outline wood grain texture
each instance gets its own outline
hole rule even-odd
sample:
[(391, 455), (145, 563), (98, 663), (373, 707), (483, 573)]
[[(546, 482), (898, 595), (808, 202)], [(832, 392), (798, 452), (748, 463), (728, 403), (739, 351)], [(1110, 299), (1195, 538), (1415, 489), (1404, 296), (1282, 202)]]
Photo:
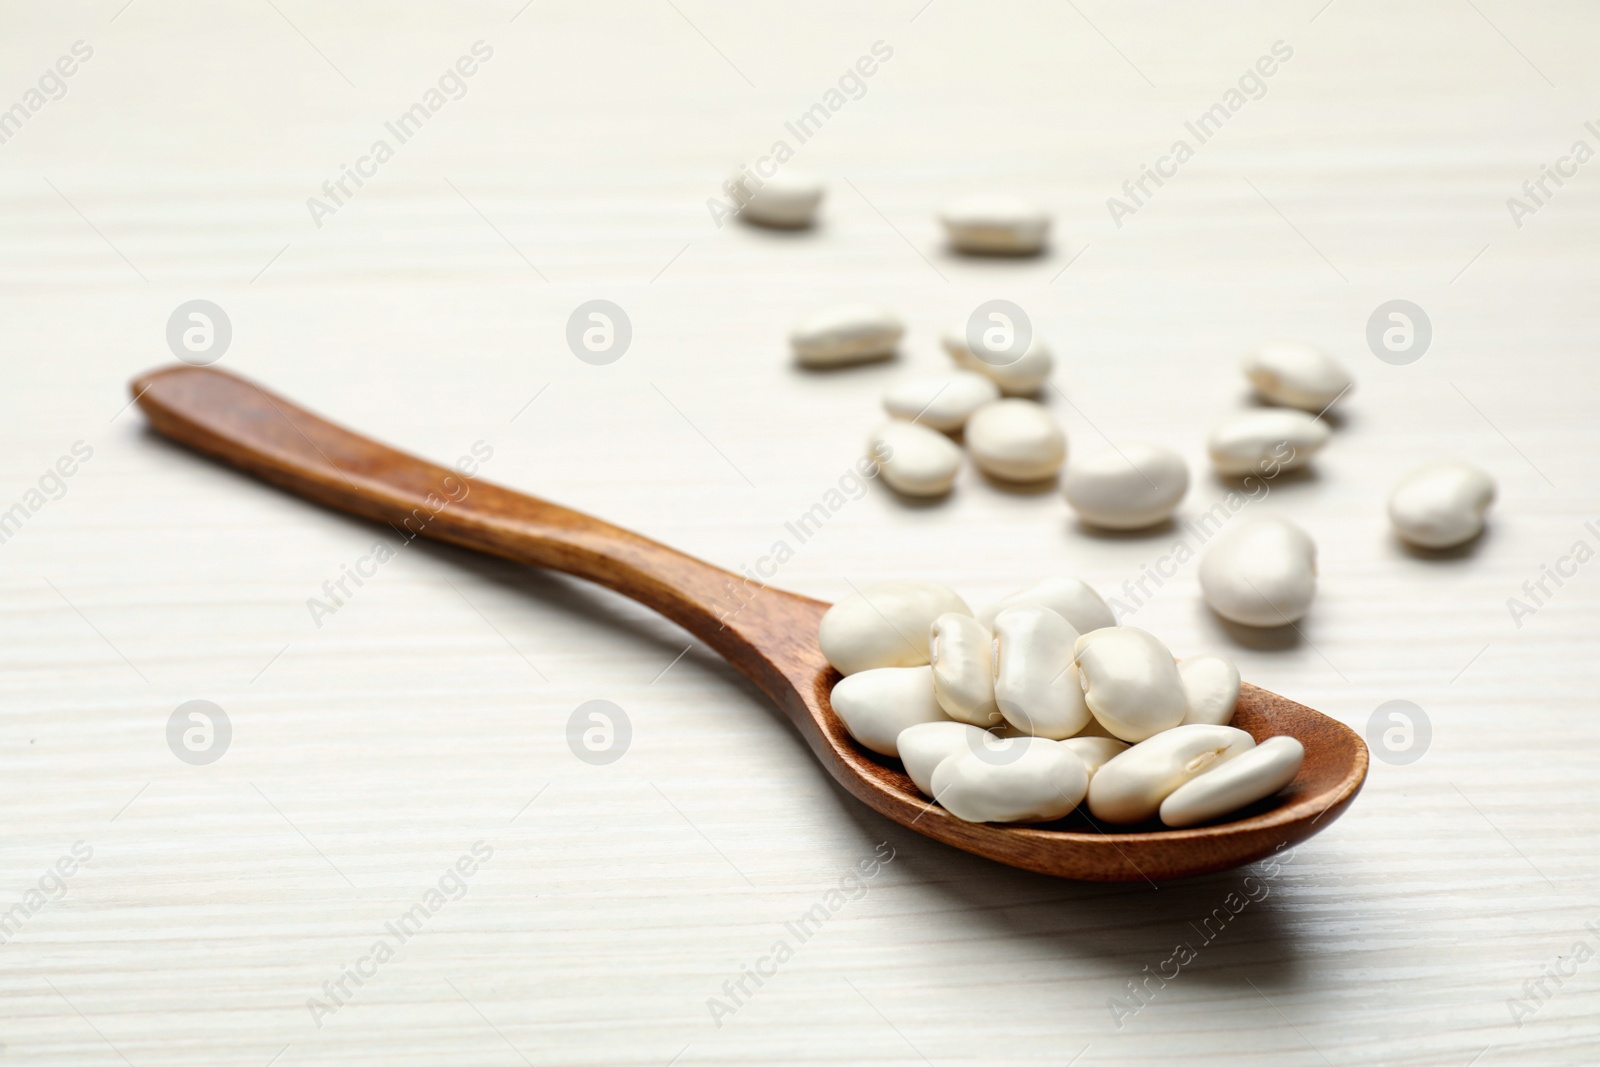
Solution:
[(327, 421), (254, 382), (215, 368), (178, 364), (138, 376), (129, 391), (153, 426), (165, 436), (320, 503), (383, 523), (408, 542), (423, 536), (592, 581), (658, 611), (708, 644), (783, 710), (830, 774), (857, 799), (909, 829), (1009, 866), (1076, 880), (1120, 882), (1170, 880), (1223, 870), (1264, 859), (1330, 825), (1354, 798), (1367, 775), (1367, 747), (1349, 727), (1249, 684), (1242, 688), (1235, 722), (1254, 737), (1293, 736), (1304, 745), (1305, 759), (1294, 780), (1276, 795), (1213, 825), (1184, 829), (1108, 827), (1080, 812), (1060, 822), (1035, 827), (970, 824), (927, 802), (896, 762), (879, 760), (855, 742), (831, 707), (830, 692), (840, 678), (816, 642), (824, 604), (770, 586), (750, 587), (736, 609), (726, 602), (739, 577), (603, 521), (409, 456)]
[[(1600, 956), (1572, 967), (1599, 920), (1600, 570), (1572, 553), (1599, 520), (1599, 174), (1587, 163), (1517, 225), (1506, 204), (1596, 123), (1595, 12), (1581, 3), (977, 4), (501, 4), (97, 2), (9, 6), (0, 39), (7, 109), (80, 39), (95, 52), (0, 149), (1, 516), (21, 504), (0, 550), (0, 917), (45, 881), (48, 901), (0, 943), (4, 1058), (26, 1064), (669, 1064), (1188, 1064), (1230, 1066), (1589, 1064), (1600, 1038)], [(125, 392), (128, 379), (173, 357), (164, 332), (174, 308), (200, 297), (226, 309), (234, 339), (219, 363), (443, 468), (474, 455), (485, 479), (564, 504), (825, 603), (877, 579), (938, 578), (979, 606), (1054, 572), (1082, 576), (1180, 654), (1227, 654), (1250, 680), (1370, 737), (1378, 708), (1405, 699), (1429, 716), (1432, 737), (1415, 763), (1374, 762), (1360, 797), (1330, 829), (1268, 862), (1172, 884), (1080, 885), (999, 866), (902, 830), (837, 787), (767, 697), (679, 625), (589, 583), (394, 534), (258, 485), (151, 434)], [(1141, 437), (1180, 450), (1194, 477), (1175, 528), (1121, 537), (1081, 529), (1057, 493), (1013, 494), (964, 468), (948, 501), (912, 507), (851, 474), (890, 382), (946, 367), (937, 332), (994, 297), (1019, 302), (1059, 358), (1048, 405), (1077, 455)], [(1227, 491), (1207, 473), (1205, 435), (1250, 403), (1237, 359), (1274, 334), (1325, 345), (1358, 379), (1314, 472), (1277, 481), (1239, 514), (1292, 518), (1316, 539), (1321, 584), (1300, 632), (1262, 638), (1229, 630), (1201, 605), (1192, 562), (1163, 562)], [(705, 207), (737, 160), (763, 154), (880, 39), (895, 52), (793, 160), (829, 183), (819, 230), (789, 235), (713, 224)], [(1451, 457), (1482, 464), (1501, 489), (1484, 539), (1445, 558), (1412, 556), (1389, 536), (1382, 499), (1410, 464)], [(946, 253), (933, 215), (944, 199), (993, 187), (1040, 199), (1056, 216), (1052, 251), (1036, 261), (970, 261)], [(909, 325), (900, 359), (829, 376), (794, 369), (783, 338), (808, 311), (850, 299), (885, 303)], [(319, 227), (306, 206), (481, 38), (494, 56)], [(1106, 207), (1281, 39), (1294, 56), (1119, 227)], [(493, 856), (330, 1017), (309, 1009), (480, 840)], [(600, 297), (627, 309), (633, 345), (609, 367), (580, 363), (564, 340), (573, 309)], [(1425, 308), (1434, 341), (1415, 364), (1390, 366), (1367, 348), (1368, 317), (1393, 298)], [(166, 741), (175, 708), (212, 700), (232, 719), (231, 747), (210, 766), (181, 763)], [(620, 760), (594, 766), (568, 747), (569, 722), (594, 699), (625, 712), (632, 736)], [(360, 586), (345, 578), (381, 541), (396, 553)], [(57, 892), (51, 870), (81, 840), (93, 852)], [(748, 976), (783, 939), (795, 953), (758, 987)], [(1196, 950), (1177, 978), (1155, 982), (1180, 944)], [(802, 539), (788, 528), (819, 504), (829, 518)]]

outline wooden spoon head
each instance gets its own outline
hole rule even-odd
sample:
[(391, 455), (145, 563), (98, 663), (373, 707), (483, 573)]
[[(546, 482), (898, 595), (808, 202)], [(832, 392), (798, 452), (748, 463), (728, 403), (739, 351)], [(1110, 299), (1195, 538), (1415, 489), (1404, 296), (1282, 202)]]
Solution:
[(1137, 828), (1103, 826), (1081, 809), (1056, 823), (1025, 825), (978, 824), (957, 819), (920, 793), (897, 760), (875, 754), (857, 743), (831, 708), (829, 694), (842, 675), (827, 663), (816, 640), (816, 626), (828, 605), (768, 589), (762, 595), (784, 597), (793, 620), (781, 666), (796, 692), (796, 721), (829, 772), (856, 797), (884, 815), (927, 836), (1008, 865), (1075, 880), (1121, 882), (1172, 880), (1240, 866), (1266, 857), (1325, 828), (1345, 810), (1365, 782), (1369, 759), (1365, 742), (1347, 726), (1312, 709), (1252, 685), (1243, 684), (1232, 725), (1249, 733), (1258, 742), (1276, 735), (1293, 736), (1305, 746), (1305, 759), (1295, 779), (1276, 795), (1213, 824), (1173, 830), (1156, 823)]

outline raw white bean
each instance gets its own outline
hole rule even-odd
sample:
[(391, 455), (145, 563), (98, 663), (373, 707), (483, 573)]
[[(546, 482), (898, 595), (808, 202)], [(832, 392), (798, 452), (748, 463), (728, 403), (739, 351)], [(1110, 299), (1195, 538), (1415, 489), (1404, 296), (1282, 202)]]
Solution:
[(818, 637), (821, 650), (831, 664), (845, 676), (878, 667), (909, 667), (929, 664), (928, 632), (935, 619), (946, 612), (971, 613), (964, 601), (947, 587), (923, 580), (897, 580), (874, 584), (832, 605), (820, 621)]
[(1235, 710), (1241, 682), (1239, 671), (1233, 662), (1223, 657), (1210, 655), (1183, 658), (1177, 666), (1188, 704), (1188, 710), (1183, 720), (1184, 724), (1202, 724), (1225, 725), (1231, 722)]
[(939, 764), (932, 776), (933, 795), (950, 814), (970, 822), (1050, 821), (1066, 816), (1081, 802), (1089, 785), (1088, 773), (1078, 756), (1054, 740), (1031, 737), (997, 740), (978, 750), (959, 751)]
[(1163, 801), (1184, 783), (1254, 747), (1250, 734), (1229, 726), (1196, 724), (1180, 726), (1157, 734), (1109, 760), (1098, 769), (1090, 783), (1088, 793), (1089, 811), (1098, 819), (1117, 824), (1140, 823), (1156, 817)]
[(1087, 704), (1096, 719), (1113, 735), (1122, 740), (1136, 743), (1179, 725), (1187, 711), (1187, 701), (1172, 653), (1153, 635), (1134, 627), (1110, 627), (1079, 636), (1075, 646), (1075, 656)]
[(974, 461), (981, 469), (999, 479), (1016, 482), (1034, 482), (1055, 476), (1065, 458), (1067, 448), (1065, 435), (1042, 405), (1026, 399), (1001, 399), (982, 406), (967, 421), (965, 440)]
[(956, 250), (967, 253), (1024, 255), (1035, 254), (1043, 248), (1050, 228), (1050, 218), (1044, 208), (1033, 202), (1014, 196), (990, 194), (964, 197), (945, 205), (940, 214), (951, 244)]
[(753, 190), (738, 213), (741, 220), (772, 228), (803, 228), (812, 225), (818, 207), (824, 195), (825, 187), (820, 179), (802, 172), (783, 170), (764, 180), (743, 172), (732, 179), (736, 187)]
[(985, 731), (975, 726), (947, 719), (942, 722), (928, 722), (909, 727), (897, 737), (898, 754), (908, 775), (919, 790), (930, 797), (935, 796), (931, 778), (939, 764), (957, 752), (980, 749), (986, 742)]
[(1079, 634), (1064, 618), (1048, 608), (1036, 606), (1011, 608), (996, 616), (993, 627), (994, 698), (1006, 721), (1026, 734), (1056, 739), (1070, 738), (1086, 725), (1090, 717), (1073, 658), (1073, 646)]
[(1410, 544), (1425, 548), (1438, 549), (1452, 547), (1469, 541), (1482, 531), (1486, 514), (1496, 495), (1495, 483), (1487, 473), (1476, 467), (1461, 462), (1443, 462), (1426, 465), (1413, 471), (1398, 483), (1388, 500), (1388, 514), (1399, 536)]
[(800, 323), (790, 335), (791, 346), (802, 365), (824, 367), (892, 357), (905, 327), (893, 313), (872, 305), (852, 304), (832, 307), (817, 312)]
[(1309, 608), (1316, 590), (1316, 546), (1303, 529), (1283, 519), (1256, 519), (1244, 523), (1219, 535), (1202, 558), (1197, 573), (1205, 600), (1218, 615), (1237, 623), (1260, 627), (1282, 626), (1299, 620)]
[(1053, 367), (1053, 356), (1038, 335), (1034, 335), (1028, 347), (1020, 357), (992, 364), (973, 352), (966, 337), (964, 325), (947, 330), (942, 337), (942, 345), (958, 365), (991, 379), (1004, 395), (1011, 396), (1029, 396), (1035, 394), (1048, 378)]
[(1271, 477), (1282, 471), (1297, 469), (1307, 464), (1315, 453), (1326, 444), (1331, 432), (1324, 422), (1304, 412), (1285, 410), (1264, 410), (1236, 416), (1215, 429), (1207, 442), (1210, 458), (1217, 472), (1225, 476), (1259, 474)]
[(893, 489), (910, 496), (927, 497), (944, 495), (950, 491), (962, 463), (962, 450), (943, 434), (916, 423), (895, 420), (879, 427), (868, 440), (868, 457), (877, 461), (884, 481)]
[(950, 432), (961, 429), (975, 410), (999, 397), (999, 388), (988, 378), (972, 371), (957, 370), (949, 374), (924, 376), (903, 381), (891, 387), (884, 396), (884, 405), (889, 414), (898, 419), (913, 420), (932, 429)]
[(1049, 608), (1065, 619), (1080, 635), (1117, 624), (1115, 618), (1106, 602), (1087, 584), (1075, 578), (1057, 576), (1046, 579), (1034, 585), (1009, 595), (977, 615), (979, 621), (992, 628), (999, 613), (1012, 607), (1037, 606)]
[(1268, 401), (1319, 414), (1351, 388), (1354, 382), (1348, 371), (1330, 356), (1309, 344), (1287, 340), (1274, 340), (1263, 344), (1246, 356), (1243, 365), (1244, 372), (1259, 395)]
[(933, 669), (933, 684), (938, 703), (951, 718), (974, 725), (986, 727), (1000, 721), (1001, 715), (995, 700), (992, 653), (993, 639), (991, 632), (965, 611), (940, 614), (928, 630), (929, 656)]
[(1120, 753), (1128, 750), (1130, 745), (1114, 738), (1079, 736), (1062, 740), (1060, 744), (1074, 752), (1082, 761), (1091, 780), (1100, 767)]
[(1091, 525), (1120, 530), (1145, 528), (1168, 520), (1187, 491), (1189, 480), (1188, 469), (1181, 455), (1170, 449), (1144, 442), (1130, 442), (1118, 448), (1107, 449), (1067, 464), (1063, 485), (1064, 496), (1082, 520)]
[(1169, 826), (1178, 828), (1196, 825), (1237, 810), (1276, 793), (1293, 779), (1303, 762), (1304, 748), (1299, 740), (1286, 736), (1270, 738), (1178, 787), (1162, 801), (1159, 810), (1161, 820)]
[(897, 756), (896, 739), (906, 728), (921, 723), (949, 721), (935, 698), (932, 669), (927, 667), (869, 669), (846, 677), (835, 684), (829, 697), (832, 709), (856, 740), (873, 751), (890, 756)]

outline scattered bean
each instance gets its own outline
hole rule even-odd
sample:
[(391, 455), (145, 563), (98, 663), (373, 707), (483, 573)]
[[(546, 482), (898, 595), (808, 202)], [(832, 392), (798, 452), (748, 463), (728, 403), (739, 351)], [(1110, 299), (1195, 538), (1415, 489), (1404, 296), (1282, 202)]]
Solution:
[(1053, 367), (1053, 357), (1041, 339), (1036, 334), (1022, 355), (999, 365), (992, 364), (973, 352), (970, 347), (965, 332), (965, 327), (948, 329), (942, 336), (942, 345), (958, 365), (989, 378), (1005, 396), (1030, 396), (1037, 393), (1050, 374)]
[(921, 580), (897, 580), (874, 584), (834, 604), (824, 615), (819, 626), (819, 644), (828, 661), (845, 676), (878, 667), (910, 667), (929, 664), (928, 633), (935, 619), (947, 612), (970, 614), (970, 610), (959, 596), (944, 586)]
[(830, 695), (830, 705), (854, 738), (872, 751), (889, 756), (897, 756), (896, 738), (912, 725), (949, 721), (936, 700), (932, 670), (925, 666), (869, 669), (847, 676), (834, 685)]
[(852, 304), (827, 308), (812, 315), (800, 323), (790, 335), (791, 344), (798, 359), (803, 365), (818, 367), (836, 366), (891, 357), (905, 330), (901, 321), (889, 311), (872, 305)]
[(949, 374), (918, 377), (901, 382), (891, 387), (884, 396), (884, 405), (889, 414), (898, 419), (913, 420), (932, 429), (950, 432), (960, 430), (974, 411), (999, 397), (999, 389), (989, 378), (969, 370), (957, 370)]
[(1301, 767), (1304, 755), (1303, 745), (1296, 739), (1285, 735), (1269, 738), (1173, 790), (1160, 804), (1159, 813), (1162, 822), (1174, 828), (1188, 827), (1214, 819), (1272, 795), (1290, 783)]
[(1143, 442), (1130, 442), (1119, 448), (1107, 449), (1067, 464), (1062, 492), (1084, 523), (1115, 530), (1137, 529), (1152, 526), (1168, 520), (1187, 491), (1189, 480), (1187, 465), (1179, 454), (1167, 448)]
[(1025, 734), (1055, 739), (1070, 738), (1085, 726), (1091, 717), (1073, 658), (1073, 647), (1079, 633), (1063, 618), (1045, 606), (1007, 608), (995, 618), (993, 628), (994, 699), (1006, 721)]
[(1304, 410), (1316, 414), (1322, 413), (1353, 386), (1353, 380), (1347, 370), (1330, 356), (1315, 347), (1298, 341), (1278, 340), (1265, 343), (1245, 357), (1243, 371), (1259, 395), (1270, 402)]
[(1156, 817), (1163, 801), (1181, 785), (1255, 746), (1250, 734), (1232, 727), (1202, 724), (1179, 726), (1154, 735), (1104, 763), (1096, 772), (1088, 788), (1089, 811), (1098, 819), (1117, 824), (1141, 823)]
[(1287, 410), (1265, 410), (1235, 416), (1214, 430), (1208, 442), (1210, 458), (1217, 473), (1226, 476), (1261, 474), (1274, 475), (1280, 471), (1292, 470), (1303, 466), (1326, 444), (1331, 432), (1323, 421), (1302, 412)]
[(994, 477), (1011, 482), (1034, 482), (1053, 477), (1062, 465), (1067, 448), (1065, 435), (1042, 405), (1026, 399), (1001, 399), (982, 406), (972, 415), (966, 426), (965, 441), (977, 466)]
[(1495, 483), (1487, 473), (1476, 467), (1461, 462), (1442, 462), (1424, 466), (1411, 472), (1398, 483), (1388, 500), (1388, 513), (1397, 532), (1403, 540), (1418, 547), (1440, 549), (1462, 544), (1479, 535), (1484, 527), (1485, 516), (1496, 495)]
[[(824, 183), (813, 175), (785, 170), (761, 181), (739, 211), (739, 219), (770, 228), (793, 229), (811, 227), (825, 191)], [(746, 187), (752, 184), (744, 173), (732, 179), (737, 187), (741, 178), (746, 179)]]
[(1138, 742), (1179, 725), (1187, 712), (1187, 699), (1173, 658), (1166, 646), (1148, 632), (1132, 627), (1110, 627), (1079, 636), (1075, 646), (1075, 657), (1089, 710), (1109, 732), (1123, 741)]
[(1259, 627), (1282, 626), (1298, 621), (1309, 608), (1316, 590), (1316, 547), (1307, 532), (1283, 519), (1254, 519), (1219, 534), (1200, 562), (1197, 575), (1206, 601), (1219, 616), (1237, 623)]
[(955, 250), (966, 253), (1021, 255), (1036, 254), (1044, 248), (1050, 226), (1050, 216), (1041, 206), (1020, 197), (991, 194), (965, 197), (948, 204), (939, 215)]
[(892, 488), (906, 495), (920, 497), (942, 496), (950, 491), (962, 463), (962, 450), (943, 434), (916, 423), (895, 420), (879, 427), (868, 440), (868, 456), (877, 462), (884, 481)]

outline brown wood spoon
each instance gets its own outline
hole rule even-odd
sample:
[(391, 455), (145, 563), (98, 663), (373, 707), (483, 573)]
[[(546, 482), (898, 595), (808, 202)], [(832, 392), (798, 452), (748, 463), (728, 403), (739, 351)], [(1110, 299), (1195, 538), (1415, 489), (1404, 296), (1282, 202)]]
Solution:
[(921, 796), (896, 761), (876, 756), (856, 743), (830, 708), (829, 693), (839, 677), (818, 648), (817, 626), (828, 604), (768, 587), (726, 619), (728, 582), (742, 586), (744, 578), (587, 515), (497, 486), (395, 450), (333, 424), (240, 377), (216, 368), (177, 365), (147, 373), (131, 383), (136, 400), (157, 432), (320, 503), (384, 523), (408, 537), (423, 536), (578, 576), (629, 596), (674, 621), (717, 651), (783, 709), (832, 776), (856, 798), (893, 820), (929, 837), (1008, 865), (1071, 879), (1117, 881), (1173, 879), (1229, 868), (1262, 858), (1327, 826), (1349, 805), (1363, 783), (1369, 762), (1365, 744), (1349, 727), (1308, 708), (1246, 683), (1233, 722), (1258, 740), (1281, 733), (1298, 738), (1306, 747), (1303, 768), (1286, 790), (1222, 823), (1183, 830), (1103, 828), (1081, 813), (1050, 825), (992, 825), (962, 822)]

